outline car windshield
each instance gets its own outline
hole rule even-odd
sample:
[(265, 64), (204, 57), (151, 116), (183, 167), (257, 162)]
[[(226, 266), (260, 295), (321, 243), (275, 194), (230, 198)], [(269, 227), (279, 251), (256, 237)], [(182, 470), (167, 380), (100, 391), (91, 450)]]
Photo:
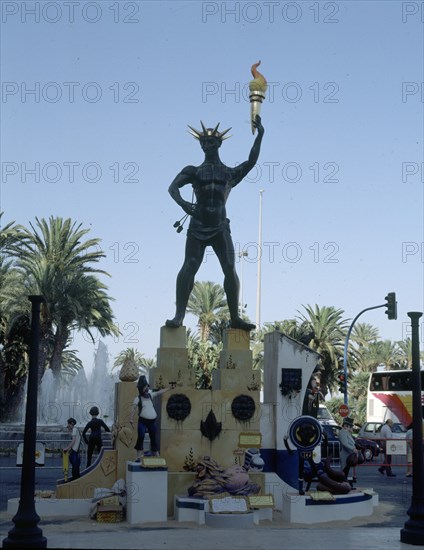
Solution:
[(323, 406), (319, 406), (317, 414), (317, 419), (322, 420), (333, 420), (333, 418), (327, 408)]

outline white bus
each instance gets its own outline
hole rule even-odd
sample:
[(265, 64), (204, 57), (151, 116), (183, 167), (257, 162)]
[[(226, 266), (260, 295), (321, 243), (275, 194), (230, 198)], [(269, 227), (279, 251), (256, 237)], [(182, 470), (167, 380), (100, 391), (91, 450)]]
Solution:
[[(376, 372), (372, 373), (369, 380), (367, 400), (367, 422), (384, 422), (390, 418), (395, 422), (399, 422), (407, 427), (412, 421), (412, 371), (408, 369), (406, 370), (399, 370)], [(424, 419), (424, 370), (421, 370), (421, 392), (422, 414)]]

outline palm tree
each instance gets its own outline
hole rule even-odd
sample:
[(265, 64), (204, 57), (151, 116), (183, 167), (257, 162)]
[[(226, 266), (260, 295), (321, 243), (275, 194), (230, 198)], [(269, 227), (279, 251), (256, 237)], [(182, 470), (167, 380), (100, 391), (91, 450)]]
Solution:
[[(401, 368), (406, 369), (412, 369), (412, 339), (408, 337), (403, 340), (396, 342), (400, 353), (400, 360)], [(424, 353), (421, 351), (420, 356), (421, 361), (424, 361)]]
[(350, 351), (351, 353), (352, 362), (356, 370), (360, 372), (370, 372), (376, 368), (375, 358), (374, 349), (379, 337), (378, 329), (372, 325), (367, 323), (359, 323), (353, 327), (351, 339), (352, 346)]
[(35, 227), (31, 222), (31, 230), (20, 228), (20, 246), (11, 246), (11, 252), (16, 259), (16, 267), (24, 278), (25, 294), (40, 294), (46, 299), (41, 309), (40, 324), (41, 333), (40, 352), (40, 380), (46, 367), (50, 367), (55, 378), (59, 377), (63, 354), (73, 330), (84, 330), (92, 336), (89, 329), (96, 328), (102, 336), (120, 334), (114, 322), (110, 303), (111, 299), (106, 292), (107, 288), (94, 273), (109, 275), (104, 271), (93, 266), (104, 257), (97, 238), (84, 240), (89, 231), (70, 219), (49, 217), (49, 221), (36, 219)]
[(376, 342), (374, 352), (377, 365), (381, 364), (385, 364), (385, 370), (394, 370), (402, 368), (402, 361), (404, 357), (402, 350), (399, 347), (397, 342), (393, 342), (390, 340), (384, 340)]
[(200, 331), (200, 338), (202, 342), (206, 342), (209, 338), (212, 325), (229, 319), (229, 313), (224, 290), (222, 286), (212, 282), (209, 281), (205, 282), (195, 282), (193, 290), (190, 296), (186, 312), (194, 314), (198, 319), (198, 324)]
[(338, 380), (337, 375), (343, 363), (343, 357), (345, 337), (347, 329), (347, 320), (343, 319), (343, 310), (325, 306), (320, 307), (316, 304), (314, 309), (309, 305), (304, 307), (306, 314), (300, 314), (297, 319), (301, 326), (304, 333), (308, 332), (311, 336), (308, 346), (322, 356), (322, 366), (320, 376), (320, 381), (324, 396), (328, 391), (333, 392), (337, 387)]
[[(14, 420), (18, 413), (22, 400), (28, 365), (28, 353), (30, 337), (30, 330), (29, 303), (25, 295), (25, 306), (21, 300), (19, 312), (5, 303), (11, 296), (23, 294), (24, 282), (22, 275), (13, 267), (13, 260), (10, 256), (12, 247), (19, 245), (20, 235), (20, 226), (15, 225), (15, 222), (10, 222), (0, 229), (0, 417), (3, 421), (8, 420)], [(0, 221), (3, 216), (0, 211)]]
[(379, 332), (377, 328), (370, 324), (366, 323), (358, 323), (353, 326), (352, 332), (351, 339), (355, 342), (360, 346), (365, 347), (371, 343), (376, 341), (379, 337)]

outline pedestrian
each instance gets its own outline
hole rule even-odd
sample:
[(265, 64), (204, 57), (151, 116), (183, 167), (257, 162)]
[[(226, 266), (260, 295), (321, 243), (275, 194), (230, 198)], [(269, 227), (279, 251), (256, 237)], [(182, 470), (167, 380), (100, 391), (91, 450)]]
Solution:
[[(102, 428), (106, 432), (110, 432), (110, 428), (107, 426), (103, 420), (97, 418), (99, 414), (99, 410), (97, 406), (92, 406), (89, 412), (92, 418), (86, 425), (82, 433), (82, 437), (87, 445), (87, 469), (91, 464), (92, 456), (95, 449), (96, 449), (99, 454), (102, 447)], [(89, 437), (86, 435), (89, 430), (90, 432)]]
[(150, 387), (145, 376), (141, 375), (137, 384), (139, 394), (134, 400), (130, 416), (130, 425), (134, 426), (134, 417), (136, 413), (138, 418), (137, 429), (138, 436), (135, 447), (137, 452), (136, 461), (139, 462), (144, 455), (144, 437), (147, 430), (150, 440), (151, 453), (155, 456), (159, 456), (159, 450), (157, 434), (157, 426), (156, 421), (157, 417), (157, 413), (154, 407), (153, 400), (155, 397), (176, 387), (172, 382), (168, 388), (163, 389), (156, 391), (149, 390)]
[(387, 477), (396, 477), (396, 474), (393, 473), (391, 468), (392, 458), (391, 454), (387, 454), (387, 440), (392, 439), (392, 432), (393, 420), (387, 419), (385, 423), (382, 427), (380, 431), (381, 440), (381, 444), (384, 452), (385, 462), (378, 470), (383, 476), (386, 472)]
[(68, 431), (72, 433), (72, 438), (70, 443), (63, 451), (64, 453), (68, 453), (69, 461), (72, 466), (72, 479), (76, 479), (80, 477), (80, 458), (79, 451), (81, 440), (80, 432), (76, 426), (77, 422), (74, 418), (70, 417), (67, 421), (67, 427)]
[(413, 436), (413, 423), (412, 423), (407, 426), (407, 431), (405, 437), (406, 437), (407, 449), (407, 464), (406, 477), (412, 477), (412, 458)]
[(338, 436), (340, 443), (340, 457), (342, 469), (347, 480), (350, 468), (358, 463), (358, 451), (355, 445), (355, 441), (352, 434), (354, 424), (352, 418), (346, 417), (343, 421), (341, 430), (339, 432)]

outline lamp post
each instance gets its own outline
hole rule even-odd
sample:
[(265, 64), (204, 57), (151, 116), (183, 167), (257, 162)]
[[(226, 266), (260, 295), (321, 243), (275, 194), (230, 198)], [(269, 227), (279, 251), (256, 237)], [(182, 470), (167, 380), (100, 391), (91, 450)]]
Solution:
[(413, 443), (412, 454), (413, 472), (411, 505), (407, 511), (410, 518), (405, 524), (400, 536), (401, 542), (414, 545), (422, 545), (424, 540), (424, 473), (422, 411), (421, 400), (421, 382), (420, 361), (419, 338), (419, 320), (422, 315), (422, 312), (408, 312), (408, 316), (410, 317), (412, 330), (411, 334), (412, 348), (412, 395), (413, 431)]
[(44, 300), (43, 296), (32, 295), (28, 297), (32, 304), (30, 353), (29, 359), (27, 399), (25, 422), (23, 458), (22, 464), (20, 498), (18, 510), (12, 520), (15, 525), (8, 533), (8, 537), (3, 540), (3, 548), (47, 548), (47, 539), (42, 536), (42, 530), (36, 526), (40, 520), (35, 508), (34, 492), (35, 482), (35, 461), (36, 439), (37, 407), (38, 373), (39, 329), (40, 306)]
[(262, 249), (262, 195), (264, 191), (262, 188), (259, 192), (260, 193), (259, 208), (259, 216), (258, 239), (258, 259), (257, 282), (256, 310), (256, 323), (257, 331), (260, 327), (261, 301), (261, 271)]
[(243, 295), (243, 272), (244, 262), (243, 258), (248, 256), (248, 252), (244, 250), (244, 251), (239, 252), (238, 255), (241, 260), (240, 277), (240, 297), (239, 312), (240, 318), (242, 318), (244, 306)]

